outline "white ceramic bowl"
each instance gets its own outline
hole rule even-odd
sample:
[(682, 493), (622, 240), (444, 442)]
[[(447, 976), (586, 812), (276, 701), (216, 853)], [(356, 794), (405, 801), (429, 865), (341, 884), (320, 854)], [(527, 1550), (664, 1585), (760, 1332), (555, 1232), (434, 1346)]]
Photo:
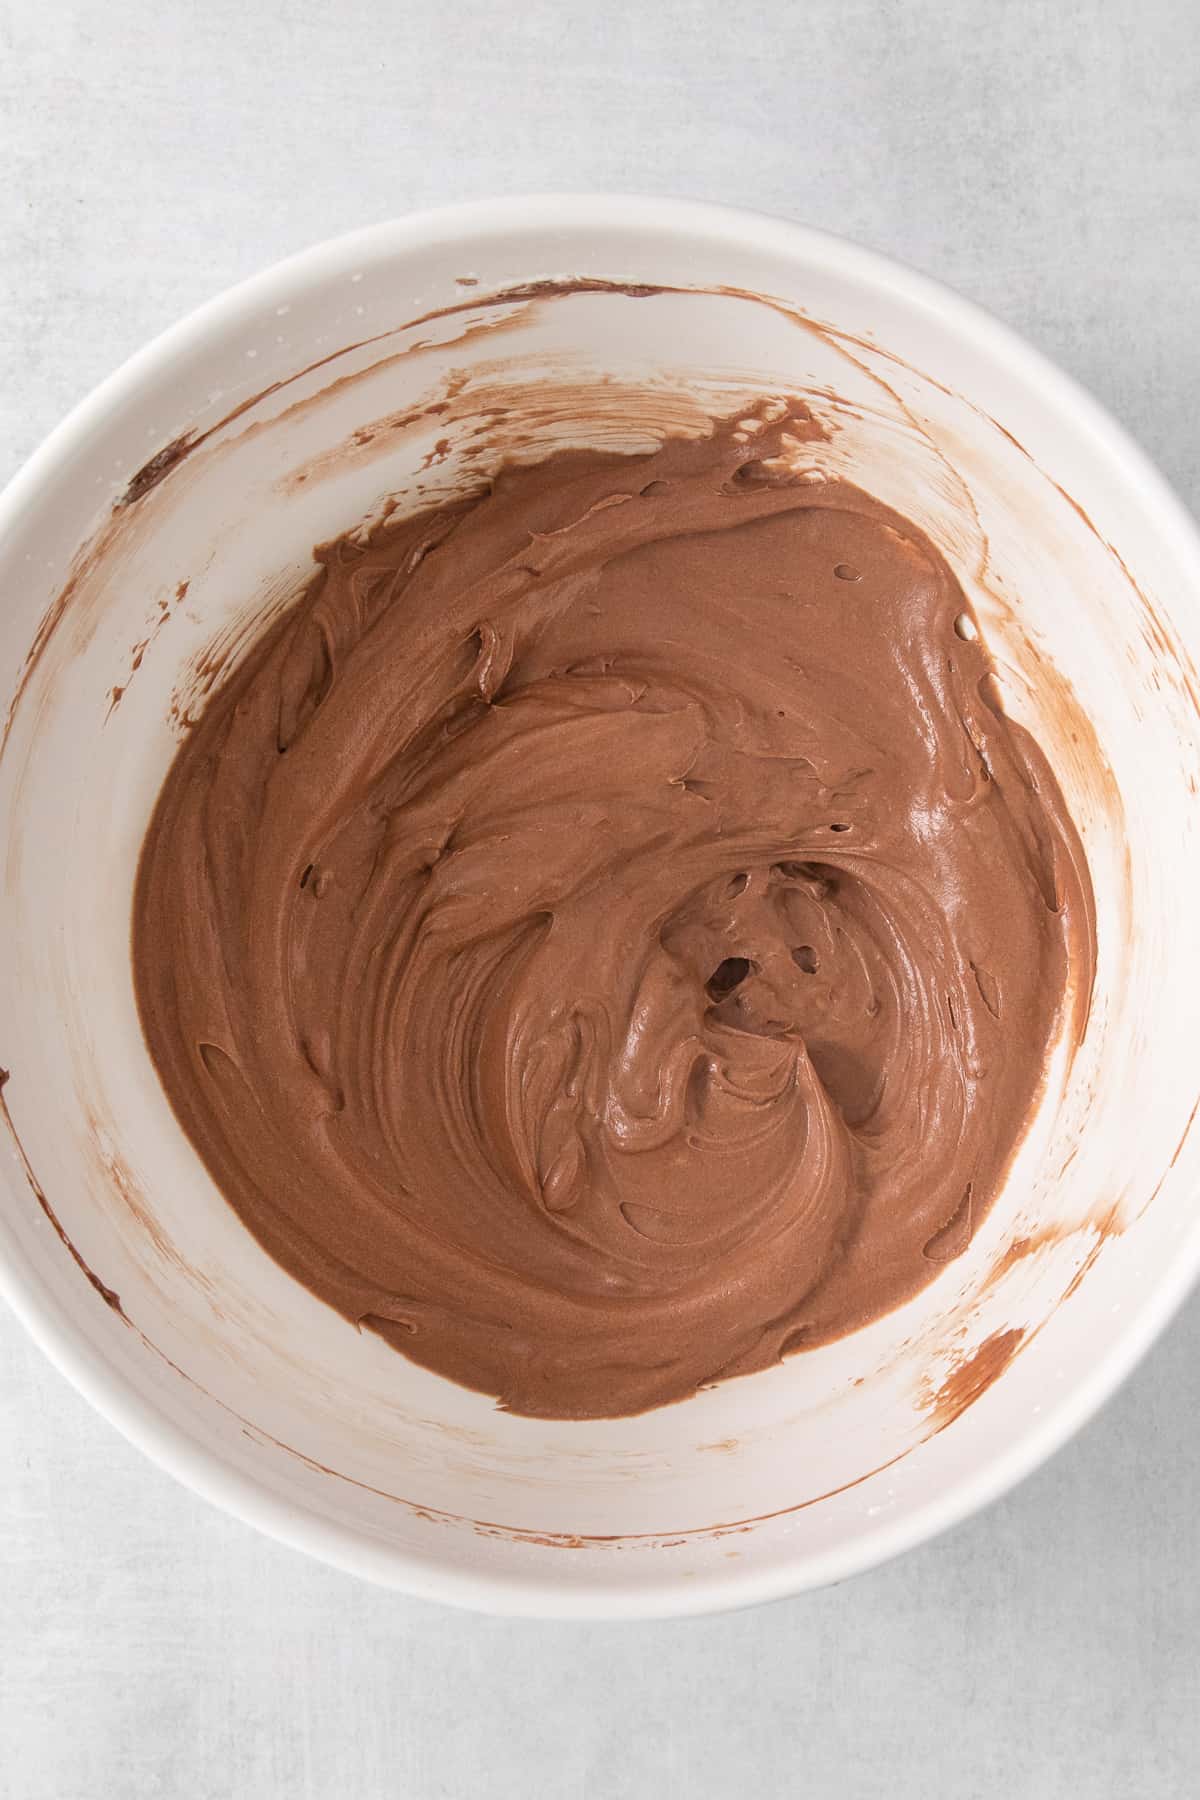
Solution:
[[(621, 1616), (691, 1612), (760, 1600), (843, 1577), (921, 1540), (995, 1496), (1052, 1451), (1110, 1392), (1172, 1312), (1196, 1273), (1200, 987), (1200, 714), (1200, 549), (1194, 530), (1148, 462), (1092, 402), (999, 325), (941, 288), (846, 244), (767, 217), (651, 199), (547, 198), (467, 206), (389, 224), (312, 250), (208, 305), (133, 359), (61, 425), (0, 502), (0, 705), (12, 699), (1, 757), (0, 1063), (7, 1068), (0, 1251), (7, 1298), (58, 1365), (122, 1431), (183, 1480), (248, 1521), (340, 1566), (423, 1595), (515, 1613)], [(1050, 751), (1087, 844), (1099, 902), (1100, 966), (1087, 1041), (1068, 1071), (1060, 1058), (1005, 1192), (966, 1253), (902, 1311), (848, 1340), (638, 1419), (579, 1424), (522, 1420), (409, 1364), (320, 1305), (267, 1258), (224, 1203), (175, 1123), (141, 1042), (127, 950), (132, 876), (148, 814), (189, 707), (304, 577), (312, 545), (381, 507), (436, 498), (498, 453), (535, 454), (551, 442), (648, 443), (663, 426), (694, 430), (699, 410), (782, 389), (805, 392), (835, 430), (819, 455), (922, 523), (959, 573), (999, 661), (1009, 705)], [(583, 278), (672, 289), (647, 296), (613, 289), (493, 297), (540, 279)], [(537, 379), (565, 383), (556, 423), (526, 400)], [(450, 415), (421, 411), (451, 393)]]

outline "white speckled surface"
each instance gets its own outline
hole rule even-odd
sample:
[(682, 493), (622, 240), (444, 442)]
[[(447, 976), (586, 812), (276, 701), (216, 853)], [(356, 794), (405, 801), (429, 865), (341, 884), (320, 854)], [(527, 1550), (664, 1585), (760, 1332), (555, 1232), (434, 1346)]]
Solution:
[[(492, 191), (600, 187), (687, 193), (775, 210), (848, 234), (937, 275), (991, 307), (1090, 386), (1140, 438), (1195, 510), (1200, 504), (1195, 321), (1200, 300), (1200, 29), (1191, 0), (1008, 6), (845, 0), (719, 7), (706, 0), (611, 5), (343, 4), (59, 5), (0, 0), (0, 479), (88, 387), (154, 331), (228, 283), (315, 239), (401, 210)], [(556, 1796), (868, 1796), (1175, 1796), (1191, 1792), (1200, 1745), (1200, 1301), (1193, 1300), (1140, 1372), (1084, 1435), (1006, 1501), (938, 1543), (849, 1585), (756, 1613), (694, 1624), (599, 1628), (488, 1622), (407, 1602), (310, 1564), (213, 1512), (144, 1462), (78, 1401), (6, 1314), (0, 1320), (4, 1464), (0, 1480), (0, 1794), (22, 1800), (107, 1796)]]

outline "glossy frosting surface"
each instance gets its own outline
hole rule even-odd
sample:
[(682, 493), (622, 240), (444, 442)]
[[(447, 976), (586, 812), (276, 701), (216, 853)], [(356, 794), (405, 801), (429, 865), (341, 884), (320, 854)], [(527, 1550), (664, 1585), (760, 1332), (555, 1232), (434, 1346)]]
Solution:
[(1058, 1033), (1083, 1031), (1095, 955), (1090, 884), (1079, 839), (1040, 750), (1000, 709), (987, 653), (954, 575), (919, 530), (861, 491), (803, 468), (806, 414), (767, 405), (751, 436), (729, 422), (640, 458), (573, 452), (501, 476), (484, 496), (322, 548), (313, 584), (216, 693), (170, 769), (144, 847), (134, 917), (135, 979), (147, 1040), (178, 1117), (227, 1199), (273, 1256), (324, 1299), (419, 1362), (527, 1414), (580, 1418), (638, 1412), (855, 1329), (917, 1291), (969, 1243), (1022, 1136)]

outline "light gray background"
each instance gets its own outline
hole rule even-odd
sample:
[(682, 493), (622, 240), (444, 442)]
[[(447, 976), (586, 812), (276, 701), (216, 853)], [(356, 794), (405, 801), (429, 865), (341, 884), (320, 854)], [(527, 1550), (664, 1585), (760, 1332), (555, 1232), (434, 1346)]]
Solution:
[[(1015, 325), (1095, 391), (1141, 439), (1194, 509), (1200, 506), (1200, 15), (1193, 0), (1073, 3), (709, 0), (421, 0), (159, 0), (0, 0), (0, 479), (6, 478), (71, 404), (148, 336), (228, 284), (321, 237), (418, 206), (503, 191), (607, 187), (691, 194), (771, 209), (850, 235), (944, 278)], [(0, 1316), (0, 1558), (0, 1793), (24, 1800), (309, 1796), (718, 1797), (1129, 1797), (1196, 1794), (1200, 1730), (1200, 1299), (1194, 1301), (1104, 1416), (1017, 1493), (932, 1546), (841, 1588), (730, 1619), (646, 1627), (571, 1627), (475, 1620), (368, 1588), (270, 1544), (189, 1496), (92, 1415), (6, 1316)]]

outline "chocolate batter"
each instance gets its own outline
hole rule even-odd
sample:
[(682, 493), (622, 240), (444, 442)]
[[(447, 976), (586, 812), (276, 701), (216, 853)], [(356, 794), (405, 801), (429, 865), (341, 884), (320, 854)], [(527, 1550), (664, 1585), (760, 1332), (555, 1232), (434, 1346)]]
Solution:
[(321, 550), (311, 588), (218, 691), (170, 770), (144, 845), (132, 930), (137, 990), (147, 1041), (180, 1121), (230, 1202), (263, 1245), (312, 1291), (419, 1362), (531, 1416), (587, 1417), (636, 1413), (851, 1331), (914, 1294), (965, 1247), (1004, 1178), (1060, 1030), (1082, 1032), (1093, 978), (1093, 913), (1087, 865), (1057, 784), (1035, 744), (1000, 711), (986, 653), (955, 578), (919, 530), (861, 491), (793, 466), (811, 421), (766, 405), (756, 436), (729, 423), (641, 458), (573, 452), (501, 476), (487, 494)]

